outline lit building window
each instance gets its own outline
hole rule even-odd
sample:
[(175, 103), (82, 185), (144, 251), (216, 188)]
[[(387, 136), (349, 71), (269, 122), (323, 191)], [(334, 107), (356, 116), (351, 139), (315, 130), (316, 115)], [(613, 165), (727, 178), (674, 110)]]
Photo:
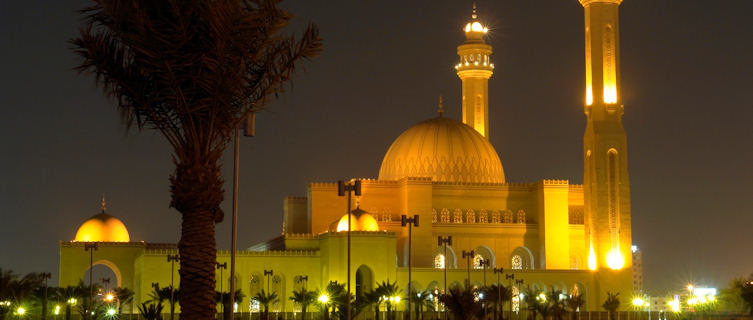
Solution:
[(434, 258), (434, 268), (436, 268), (441, 269), (445, 267), (445, 256), (442, 254), (437, 254)]
[(511, 260), (511, 268), (519, 270), (522, 269), (523, 265), (521, 256), (517, 255), (514, 255)]
[(520, 293), (518, 287), (514, 286), (512, 288), (512, 300), (511, 298), (513, 312), (519, 312), (520, 306)]
[(476, 254), (473, 259), (473, 268), (476, 269), (482, 269), (483, 267), (481, 264), (484, 259), (485, 261), (485, 258), (480, 254)]
[(512, 224), (513, 222), (513, 215), (512, 211), (508, 210), (505, 210), (504, 213), (504, 223), (507, 224)]
[(518, 210), (517, 215), (517, 223), (520, 224), (526, 224), (526, 215), (524, 210)]
[(488, 223), (487, 217), (488, 215), (487, 211), (484, 209), (482, 209), (479, 214), (479, 223)]
[(432, 211), (432, 223), (437, 223), (438, 220), (436, 208), (433, 208)]
[(454, 213), (453, 214), (453, 222), (456, 223), (462, 223), (462, 214), (463, 216), (461, 209), (455, 209)]
[(444, 208), (441, 211), (440, 221), (443, 223), (449, 223), (450, 221), (450, 214), (448, 209)]
[(470, 209), (469, 209), (466, 214), (466, 223), (472, 224), (475, 223), (475, 214), (474, 210)]
[(498, 210), (494, 210), (492, 213), (492, 223), (500, 223), (501, 221), (500, 216), (500, 212)]

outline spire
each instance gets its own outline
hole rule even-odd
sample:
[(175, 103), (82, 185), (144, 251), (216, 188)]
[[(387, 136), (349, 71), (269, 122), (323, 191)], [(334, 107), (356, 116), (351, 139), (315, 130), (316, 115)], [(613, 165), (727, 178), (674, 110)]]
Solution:
[(443, 99), (441, 94), (439, 97), (438, 112), (440, 117), (442, 117), (444, 112), (443, 103)]
[(477, 18), (477, 8), (475, 0), (473, 3), (472, 15), (472, 19), (476, 20)]
[(105, 193), (102, 194), (101, 205), (101, 213), (105, 213), (106, 211), (106, 204)]

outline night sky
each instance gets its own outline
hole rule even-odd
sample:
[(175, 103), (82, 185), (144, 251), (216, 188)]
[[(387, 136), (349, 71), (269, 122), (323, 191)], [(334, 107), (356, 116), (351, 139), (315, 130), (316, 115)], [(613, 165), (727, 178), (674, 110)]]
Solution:
[[(655, 295), (680, 290), (686, 284), (725, 286), (731, 278), (753, 273), (753, 128), (753, 1), (625, 0), (620, 12), (623, 117), (628, 139), (631, 186), (633, 240), (643, 251), (646, 288)], [(87, 1), (28, 1), (0, 2), (0, 215), (0, 267), (20, 273), (50, 271), (57, 282), (59, 240), (72, 240), (80, 223), (98, 212), (101, 193), (107, 193), (108, 212), (125, 222), (133, 241), (177, 242), (181, 215), (169, 207), (168, 176), (172, 172), (171, 149), (157, 131), (126, 132), (113, 102), (105, 98), (90, 76), (79, 76), (71, 69), (78, 63), (66, 40), (76, 35), (80, 17), (75, 11), (88, 5)], [(239, 247), (243, 248), (280, 234), (284, 195), (305, 196), (308, 182), (329, 182), (352, 177), (377, 177), (381, 160), (392, 141), (409, 126), (436, 115), (437, 96), (444, 95), (446, 116), (460, 118), (460, 81), (454, 72), (457, 45), (464, 39), (461, 29), (470, 17), (470, 1), (289, 1), (283, 4), (297, 15), (288, 32), (300, 31), (308, 21), (318, 24), (325, 42), (322, 56), (304, 65), (289, 89), (257, 116), (257, 137), (241, 140)], [(480, 18), (489, 25), (495, 72), (490, 82), (491, 141), (500, 155), (508, 182), (531, 182), (543, 179), (569, 179), (571, 183), (582, 184), (582, 160), (584, 69), (583, 9), (577, 0), (503, 1), (479, 0)], [(230, 248), (230, 222), (217, 225), (219, 248)], [(226, 190), (231, 191), (232, 165), (229, 149), (225, 163)], [(231, 193), (227, 193), (224, 207), (229, 218)]]

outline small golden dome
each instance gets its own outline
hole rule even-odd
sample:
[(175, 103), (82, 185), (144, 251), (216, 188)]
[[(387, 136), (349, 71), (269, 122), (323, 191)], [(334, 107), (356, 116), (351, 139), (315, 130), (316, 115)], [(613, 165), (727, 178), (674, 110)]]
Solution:
[[(351, 219), (351, 231), (379, 231), (378, 221), (371, 215), (365, 211), (360, 209), (360, 207), (355, 208), (357, 209), (352, 210), (350, 215)], [(337, 232), (348, 231), (348, 215), (346, 214), (333, 224), (331, 229)]]
[(479, 183), (505, 183), (505, 178), (503, 169), (500, 159), (492, 145), (486, 139), (470, 126), (449, 118), (438, 117), (417, 124), (405, 131), (396, 139), (388, 150), (382, 162), (379, 174), (379, 180), (396, 180), (406, 177), (431, 177), (433, 181), (444, 182)]
[(128, 232), (124, 224), (118, 219), (106, 213), (103, 212), (91, 217), (80, 226), (76, 234), (74, 241), (87, 242), (129, 242), (130, 240)]

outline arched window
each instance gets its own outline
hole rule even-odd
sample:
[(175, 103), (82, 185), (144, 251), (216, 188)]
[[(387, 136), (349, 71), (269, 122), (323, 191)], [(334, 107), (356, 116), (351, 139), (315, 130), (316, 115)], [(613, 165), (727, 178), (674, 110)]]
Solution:
[(438, 254), (434, 256), (433, 262), (434, 268), (443, 269), (445, 266), (445, 256), (442, 254)]
[(470, 209), (466, 212), (466, 223), (472, 224), (475, 223), (475, 214), (474, 210)]
[(512, 224), (513, 222), (513, 215), (512, 211), (508, 210), (505, 210), (504, 213), (504, 223), (507, 224)]
[(492, 215), (492, 223), (501, 223), (500, 214), (501, 213), (497, 210), (493, 210)]
[(450, 223), (450, 213), (448, 209), (444, 208), (441, 211), (440, 217), (440, 221), (443, 223)]
[(456, 223), (462, 223), (462, 214), (463, 216), (461, 209), (455, 209), (454, 213), (453, 214), (453, 222)]
[(523, 269), (523, 261), (521, 256), (519, 255), (513, 255), (511, 261), (511, 268), (516, 270)]
[(482, 261), (486, 260), (480, 253), (476, 253), (473, 259), (473, 268), (476, 269), (482, 269), (485, 267), (483, 266), (482, 265)]
[(486, 210), (484, 209), (482, 209), (479, 214), (479, 223), (484, 223), (482, 224), (488, 223), (487, 218), (488, 215)]

